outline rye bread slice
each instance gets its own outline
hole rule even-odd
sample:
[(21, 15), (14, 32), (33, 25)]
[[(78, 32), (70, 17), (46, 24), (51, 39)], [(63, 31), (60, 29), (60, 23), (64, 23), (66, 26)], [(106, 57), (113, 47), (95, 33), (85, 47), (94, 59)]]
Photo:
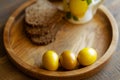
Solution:
[(30, 40), (34, 43), (38, 45), (46, 45), (52, 42), (56, 39), (56, 35), (59, 30), (60, 32), (60, 28), (61, 29), (63, 24), (64, 24), (65, 21), (63, 20), (61, 20), (54, 28), (51, 32), (50, 30), (50, 33), (43, 36), (30, 36)]
[(57, 11), (56, 5), (55, 7), (51, 2), (50, 2), (47, 0), (38, 0), (37, 3), (34, 4), (26, 8), (25, 13), (25, 20), (28, 24), (33, 25), (34, 25), (34, 27), (39, 25), (42, 26), (47, 26), (51, 23), (49, 23)]
[(55, 40), (56, 34), (57, 33), (59, 29), (58, 28), (60, 27), (56, 27), (57, 23), (59, 23), (59, 22), (62, 18), (64, 15), (64, 13), (58, 10), (52, 3), (47, 0), (38, 0), (37, 3), (34, 4), (26, 8), (25, 13), (25, 31), (27, 34), (27, 35), (33, 43), (35, 43), (39, 45), (45, 45), (49, 43), (50, 43)]
[(25, 29), (27, 33), (28, 34), (32, 36), (33, 35), (45, 35), (49, 33), (50, 31), (54, 29), (55, 25), (57, 25), (57, 24), (61, 19), (62, 21), (62, 19), (64, 15), (64, 13), (63, 12), (58, 10), (54, 16), (49, 22), (48, 26), (44, 26), (44, 27), (39, 25), (35, 27), (34, 26), (29, 24), (26, 22), (25, 23)]
[(54, 30), (45, 35), (34, 35), (30, 36), (31, 41), (36, 44), (39, 45), (46, 45), (54, 41), (55, 39), (55, 38), (57, 31), (57, 27), (56, 29), (52, 29)]
[(38, 45), (46, 45), (54, 41), (55, 39), (55, 37), (53, 35), (49, 34), (48, 34), (44, 36), (31, 36), (30, 38), (32, 42)]
[(31, 27), (31, 25), (26, 24), (28, 23), (23, 24), (25, 25), (25, 31), (28, 35), (32, 36), (36, 35), (43, 36), (49, 33), (49, 28), (47, 27), (42, 28), (44, 27)]

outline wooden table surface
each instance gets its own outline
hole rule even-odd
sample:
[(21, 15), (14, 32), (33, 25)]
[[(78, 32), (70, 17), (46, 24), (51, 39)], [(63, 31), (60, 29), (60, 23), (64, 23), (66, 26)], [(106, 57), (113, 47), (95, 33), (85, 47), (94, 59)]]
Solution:
[[(3, 34), (4, 26), (8, 18), (17, 7), (18, 7), (23, 3), (27, 1), (28, 0), (0, 0), (0, 80), (36, 80), (26, 75), (17, 69), (9, 60), (7, 56), (6, 51), (4, 47), (3, 40)], [(115, 52), (114, 53), (114, 54), (107, 65), (98, 73), (91, 77), (84, 80), (120, 80), (120, 59), (119, 61), (120, 57), (120, 42), (118, 42), (118, 45)], [(105, 0), (103, 5), (105, 5), (114, 17), (115, 18), (118, 25), (118, 29), (120, 30), (120, 4), (119, 6), (120, 0)], [(120, 35), (119, 36), (120, 38)]]

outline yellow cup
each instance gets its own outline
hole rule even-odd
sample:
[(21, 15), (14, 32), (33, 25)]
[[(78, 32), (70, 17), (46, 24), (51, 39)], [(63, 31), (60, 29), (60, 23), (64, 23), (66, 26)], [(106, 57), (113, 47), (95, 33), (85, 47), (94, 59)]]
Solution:
[[(76, 24), (83, 24), (89, 22), (93, 17), (96, 12), (96, 11), (101, 3), (104, 1), (102, 0), (91, 0), (91, 2), (88, 6), (88, 8), (83, 17), (78, 17), (77, 19), (79, 20), (76, 20), (73, 18), (66, 19), (70, 22)], [(63, 0), (63, 10), (67, 13), (71, 12), (69, 6), (69, 4), (70, 0)], [(81, 5), (80, 4), (80, 6), (81, 6)]]

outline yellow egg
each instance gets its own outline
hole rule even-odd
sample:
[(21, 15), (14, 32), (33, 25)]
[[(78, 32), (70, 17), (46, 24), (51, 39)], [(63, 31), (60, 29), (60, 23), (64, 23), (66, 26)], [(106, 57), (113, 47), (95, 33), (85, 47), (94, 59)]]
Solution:
[(86, 48), (82, 49), (79, 53), (77, 59), (78, 57), (78, 61), (81, 65), (86, 66), (93, 64), (96, 60), (97, 58), (97, 53), (95, 49), (91, 48)]
[(69, 6), (70, 10), (71, 13), (75, 16), (79, 17), (80, 18), (84, 16), (88, 8), (88, 4), (86, 0), (70, 0)]
[(45, 69), (50, 70), (57, 70), (59, 66), (59, 58), (56, 52), (52, 50), (47, 50), (49, 51), (45, 52), (42, 59), (42, 63)]
[(60, 56), (60, 62), (62, 67), (68, 70), (70, 70), (75, 69), (75, 68), (77, 65), (77, 60), (76, 56), (72, 53), (70, 52), (72, 51), (64, 51)]

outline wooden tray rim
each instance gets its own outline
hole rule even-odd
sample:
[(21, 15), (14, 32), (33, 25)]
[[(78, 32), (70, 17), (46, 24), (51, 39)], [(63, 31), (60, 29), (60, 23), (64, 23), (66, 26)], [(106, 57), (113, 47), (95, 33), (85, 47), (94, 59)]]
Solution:
[[(61, 71), (57, 72), (54, 72), (53, 70), (53, 72), (41, 69), (35, 68), (37, 67), (33, 67), (30, 65), (23, 62), (25, 61), (23, 61), (15, 55), (13, 50), (10, 49), (11, 47), (9, 43), (9, 29), (14, 22), (16, 17), (18, 16), (20, 12), (24, 10), (25, 8), (26, 7), (30, 5), (35, 2), (37, 1), (35, 0), (30, 0), (26, 2), (15, 11), (9, 18), (5, 26), (4, 31), (3, 37), (4, 41), (4, 44), (10, 58), (14, 63), (16, 63), (19, 68), (22, 68), (22, 70), (26, 70), (24, 71), (29, 72), (36, 75), (37, 76), (41, 75), (46, 76), (44, 75), (48, 76), (63, 77), (74, 76), (82, 74), (89, 72), (95, 68), (96, 68), (105, 63), (111, 56), (116, 47), (115, 46), (117, 45), (118, 39), (118, 31), (117, 24), (114, 18), (108, 10), (107, 8), (102, 5), (98, 8), (106, 15), (110, 22), (112, 27), (112, 38), (111, 43), (105, 54), (97, 61), (92, 65), (84, 68), (70, 71), (60, 72)], [(65, 75), (66, 73), (68, 75)], [(64, 72), (65, 74), (63, 74)], [(72, 74), (73, 73), (75, 74)]]

